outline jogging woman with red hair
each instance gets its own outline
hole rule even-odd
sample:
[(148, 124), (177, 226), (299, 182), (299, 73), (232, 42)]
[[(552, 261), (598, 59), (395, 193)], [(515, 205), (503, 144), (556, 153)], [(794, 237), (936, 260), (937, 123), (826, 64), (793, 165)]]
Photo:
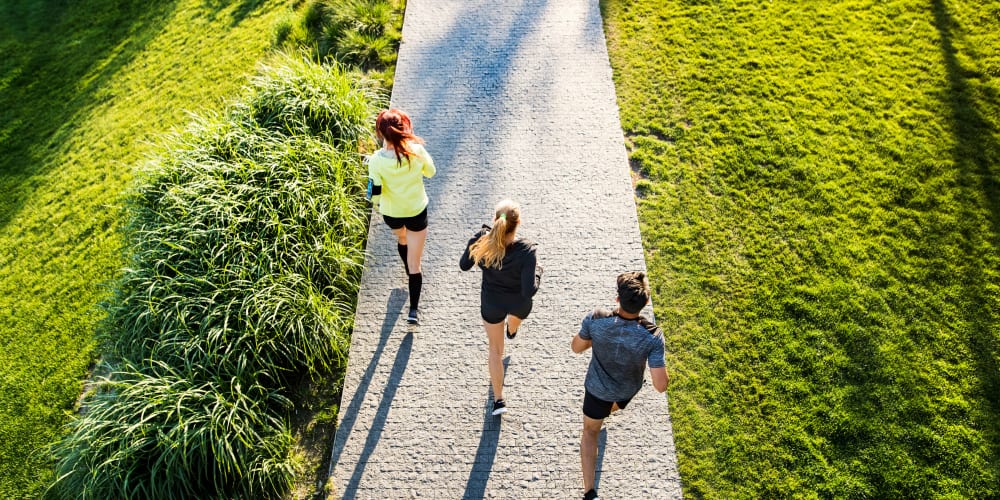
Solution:
[(422, 283), (421, 260), (426, 239), (428, 222), (427, 209), (429, 201), (423, 182), (423, 177), (431, 178), (436, 171), (432, 158), (423, 146), (423, 140), (414, 134), (410, 118), (403, 110), (389, 109), (379, 113), (376, 120), (376, 135), (383, 143), (383, 147), (368, 157), (369, 193), (373, 203), (377, 203), (384, 220), (397, 238), (397, 249), (407, 273), (410, 298), (410, 306), (407, 321), (412, 324), (418, 324), (418, 309)]

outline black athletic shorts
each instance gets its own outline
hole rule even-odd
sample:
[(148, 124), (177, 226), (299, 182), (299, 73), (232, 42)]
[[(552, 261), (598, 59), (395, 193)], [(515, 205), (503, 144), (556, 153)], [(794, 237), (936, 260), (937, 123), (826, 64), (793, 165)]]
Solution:
[(483, 320), (487, 323), (493, 324), (502, 323), (508, 314), (523, 320), (527, 318), (532, 309), (532, 299), (527, 299), (520, 302), (512, 304), (488, 301), (484, 296), (481, 300), (481, 315)]
[(399, 218), (383, 215), (383, 218), (386, 224), (393, 230), (397, 230), (405, 226), (408, 231), (422, 231), (428, 227), (428, 223), (427, 208), (415, 216), (409, 217)]
[(585, 396), (583, 404), (583, 412), (587, 417), (598, 420), (606, 418), (610, 415), (613, 406), (616, 402), (619, 408), (624, 410), (633, 397), (621, 401), (613, 402), (605, 401), (593, 395), (585, 389)]

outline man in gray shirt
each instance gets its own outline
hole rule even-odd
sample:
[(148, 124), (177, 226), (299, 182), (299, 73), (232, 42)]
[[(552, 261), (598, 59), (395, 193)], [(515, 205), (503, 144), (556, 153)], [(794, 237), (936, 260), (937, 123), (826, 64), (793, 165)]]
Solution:
[(638, 314), (649, 303), (650, 291), (644, 272), (626, 272), (617, 277), (618, 307), (613, 310), (596, 309), (583, 320), (580, 331), (573, 339), (572, 348), (575, 353), (581, 353), (592, 347), (592, 355), (585, 381), (584, 415), (580, 449), (584, 488), (584, 500), (598, 500), (594, 486), (598, 437), (604, 420), (611, 412), (623, 409), (643, 386), (644, 366), (648, 366), (653, 386), (659, 392), (664, 392), (670, 382), (665, 366), (663, 336), (659, 327)]

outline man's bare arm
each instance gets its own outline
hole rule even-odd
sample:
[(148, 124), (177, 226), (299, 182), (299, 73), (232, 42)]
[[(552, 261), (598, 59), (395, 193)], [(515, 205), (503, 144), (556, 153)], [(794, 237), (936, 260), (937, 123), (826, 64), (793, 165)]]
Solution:
[(665, 367), (660, 367), (658, 368), (649, 368), (650, 373), (653, 386), (658, 392), (665, 392), (669, 384), (669, 376)]
[(577, 334), (572, 340), (572, 348), (573, 352), (577, 353), (581, 353), (590, 348), (592, 344), (592, 340), (584, 340)]

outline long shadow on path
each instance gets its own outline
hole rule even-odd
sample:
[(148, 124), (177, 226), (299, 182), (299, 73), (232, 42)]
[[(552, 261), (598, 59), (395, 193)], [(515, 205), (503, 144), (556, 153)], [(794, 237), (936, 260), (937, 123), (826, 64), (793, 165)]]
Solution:
[[(385, 316), (381, 327), (379, 342), (348, 406), (339, 410), (344, 416), (336, 435), (345, 441), (357, 420), (358, 411), (367, 393), (380, 358), (399, 318), (401, 309), (408, 296), (404, 290), (396, 288), (391, 290), (387, 303)], [(343, 443), (335, 442), (327, 475), (331, 477), (343, 451)], [(392, 376), (388, 383), (393, 383)], [(398, 386), (398, 377), (395, 382)]]
[[(480, 440), (476, 452), (472, 469), (466, 484), (463, 500), (480, 499), (484, 497), (487, 484), (495, 461), (500, 432), (502, 425), (502, 417), (492, 415), (492, 405), (493, 397), (492, 388), (490, 388), (483, 409), (483, 421)], [(504, 374), (506, 375), (510, 360), (510, 356), (506, 356), (503, 360)]]
[[(517, 9), (511, 22), (483, 29), (482, 20), (495, 17), (475, 9), (492, 9), (496, 7), (471, 5), (464, 10), (440, 38), (440, 45), (422, 48), (406, 66), (416, 69), (403, 75), (398, 69), (393, 94), (393, 106), (402, 106), (413, 116), (417, 133), (427, 139), (439, 169), (437, 175), (426, 184), (433, 218), (434, 201), (443, 194), (460, 188), (467, 193), (465, 206), (459, 208), (458, 213), (477, 214), (485, 212), (495, 202), (493, 192), (498, 179), (495, 175), (477, 175), (475, 183), (465, 183), (471, 174), (466, 169), (450, 167), (469, 163), (465, 156), (474, 156), (481, 173), (490, 174), (497, 168), (492, 157), (479, 153), (501, 149), (495, 123), (480, 121), (483, 116), (503, 116), (502, 104), (508, 100), (508, 85), (514, 70), (512, 56), (521, 48), (548, 6), (548, 0), (543, 0), (506, 7)], [(417, 101), (409, 101), (406, 94), (407, 85), (403, 78), (428, 86), (431, 90), (416, 93), (422, 97)], [(456, 55), (451, 40), (465, 40), (464, 48)], [(448, 56), (447, 77), (442, 77), (440, 61)], [(441, 112), (441, 103), (450, 103), (451, 111)], [(475, 228), (478, 221), (469, 221), (469, 228)], [(442, 144), (455, 146), (450, 148), (433, 148)]]
[(343, 499), (354, 499), (357, 495), (357, 489), (369, 459), (380, 439), (387, 419), (389, 410), (403, 375), (406, 369), (412, 349), (413, 339), (413, 332), (408, 332), (404, 337), (399, 347), (384, 391), (373, 422), (357, 464), (345, 489)]

